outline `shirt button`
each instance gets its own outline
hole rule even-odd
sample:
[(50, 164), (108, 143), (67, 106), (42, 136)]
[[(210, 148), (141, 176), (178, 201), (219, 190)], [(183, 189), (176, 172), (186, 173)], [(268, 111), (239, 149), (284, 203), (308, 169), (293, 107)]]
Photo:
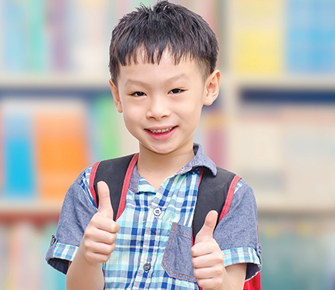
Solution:
[(151, 264), (150, 263), (146, 263), (146, 265), (145, 263), (143, 267), (144, 271), (149, 271), (151, 268)]
[(162, 212), (160, 208), (159, 209), (158, 207), (154, 209), (154, 215), (156, 216), (160, 216)]
[(53, 235), (52, 236), (52, 240), (51, 238), (50, 246), (54, 245), (57, 241), (56, 237)]

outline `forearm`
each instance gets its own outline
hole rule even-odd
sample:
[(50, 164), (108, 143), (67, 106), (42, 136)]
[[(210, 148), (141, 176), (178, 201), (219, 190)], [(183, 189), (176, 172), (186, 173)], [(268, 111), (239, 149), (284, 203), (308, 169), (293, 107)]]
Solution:
[(66, 290), (102, 290), (104, 287), (104, 279), (102, 269), (102, 263), (91, 263), (85, 258), (84, 251), (83, 242), (80, 246), (76, 255), (68, 270), (66, 281)]

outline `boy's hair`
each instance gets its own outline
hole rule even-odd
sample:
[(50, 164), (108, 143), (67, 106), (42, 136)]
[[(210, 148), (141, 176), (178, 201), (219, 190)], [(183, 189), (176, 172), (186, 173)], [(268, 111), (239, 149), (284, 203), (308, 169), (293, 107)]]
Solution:
[(152, 8), (146, 7), (142, 5), (134, 11), (124, 16), (113, 30), (110, 46), (110, 52), (109, 67), (112, 80), (116, 86), (120, 65), (124, 66), (132, 62), (137, 63), (139, 49), (143, 49), (143, 53), (144, 61), (151, 63), (159, 63), (163, 53), (167, 47), (172, 56), (176, 65), (183, 58), (189, 57), (199, 63), (205, 78), (215, 70), (218, 53), (218, 42), (215, 34), (205, 20), (197, 14), (180, 5), (173, 4), (166, 1), (160, 1)]

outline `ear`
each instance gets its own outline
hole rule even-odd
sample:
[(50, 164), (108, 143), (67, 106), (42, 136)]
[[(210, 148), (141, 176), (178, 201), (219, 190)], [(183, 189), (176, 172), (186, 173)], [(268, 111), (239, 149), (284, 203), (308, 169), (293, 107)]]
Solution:
[(205, 96), (203, 104), (207, 106), (210, 106), (216, 99), (218, 97), (220, 85), (221, 74), (219, 70), (215, 70), (207, 79), (205, 85)]
[(118, 112), (120, 113), (124, 112), (123, 111), (122, 105), (120, 97), (118, 90), (116, 86), (113, 82), (111, 78), (109, 81), (111, 89), (112, 95), (113, 95), (114, 103), (116, 107)]

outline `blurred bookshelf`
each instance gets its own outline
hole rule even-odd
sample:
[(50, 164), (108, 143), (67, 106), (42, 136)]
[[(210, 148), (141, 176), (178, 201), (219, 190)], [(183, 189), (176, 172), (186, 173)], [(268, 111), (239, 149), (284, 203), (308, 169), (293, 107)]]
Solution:
[[(222, 83), (219, 98), (212, 107), (204, 108), (203, 117), (196, 134), (196, 141), (202, 143), (205, 153), (219, 165), (237, 173), (253, 187), (257, 200), (261, 224), (268, 218), (292, 216), (298, 219), (308, 216), (331, 218), (335, 216), (335, 23), (335, 0), (176, 0), (171, 2), (183, 4), (204, 17), (218, 36), (220, 44), (219, 68), (222, 74)], [(138, 151), (137, 143), (124, 127), (121, 115), (116, 112), (108, 84), (108, 49), (111, 31), (119, 18), (141, 4), (152, 5), (155, 0), (104, 0), (92, 1), (36, 0), (22, 1), (0, 0), (0, 253), (5, 253), (12, 265), (19, 261), (9, 241), (15, 241), (15, 249), (20, 252), (27, 246), (18, 241), (28, 233), (32, 239), (45, 247), (54, 232), (66, 190), (82, 170), (96, 161)], [(32, 269), (32, 277), (47, 272), (50, 281), (54, 281), (54, 288), (47, 284), (27, 284), (22, 289), (65, 289), (64, 278), (40, 265), (38, 270)], [(11, 266), (0, 277), (0, 288), (8, 290), (21, 289), (22, 272)], [(267, 225), (261, 235), (266, 242), (270, 241)], [(285, 289), (314, 289), (308, 286), (291, 288), (286, 284)], [(268, 289), (279, 289), (268, 280)], [(5, 263), (0, 262), (0, 274)], [(272, 225), (280, 224), (277, 220)]]

